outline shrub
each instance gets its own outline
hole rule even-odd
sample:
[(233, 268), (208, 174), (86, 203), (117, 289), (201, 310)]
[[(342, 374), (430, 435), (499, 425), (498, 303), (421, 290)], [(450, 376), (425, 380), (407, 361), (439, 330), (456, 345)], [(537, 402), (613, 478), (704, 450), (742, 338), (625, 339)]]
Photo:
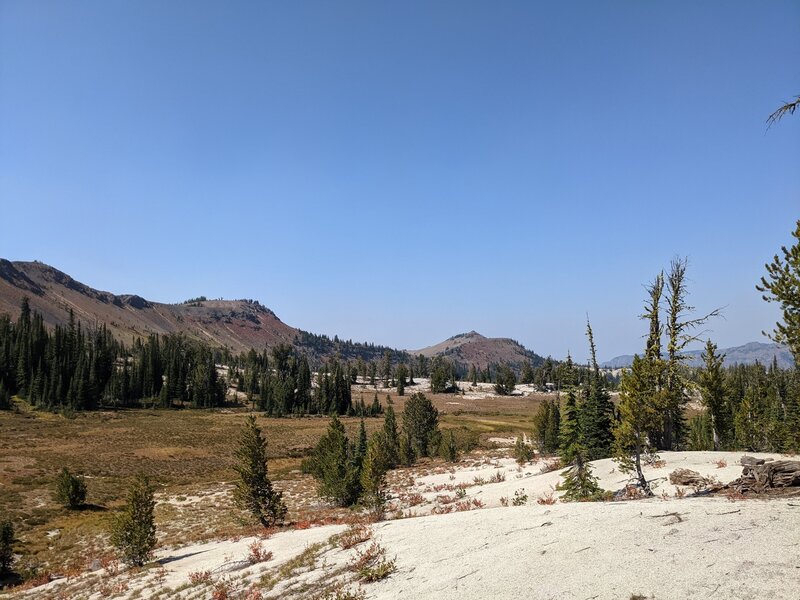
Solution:
[(727, 461), (723, 459), (718, 459), (720, 460), (715, 461), (717, 468), (723, 468), (727, 467)]
[(560, 459), (555, 459), (543, 463), (540, 469), (540, 473), (543, 474), (551, 472), (560, 469), (562, 465)]
[(532, 444), (526, 443), (522, 435), (519, 435), (516, 440), (513, 451), (514, 457), (518, 464), (522, 465), (533, 460), (535, 456), (535, 451)]
[(528, 496), (524, 489), (515, 490), (514, 497), (512, 500), (512, 504), (515, 506), (520, 506), (525, 505), (528, 501)]
[(380, 546), (377, 542), (373, 542), (372, 544), (356, 555), (349, 565), (350, 569), (357, 573), (358, 578), (366, 582), (373, 582), (383, 579), (396, 570), (394, 560), (385, 560), (385, 549)]
[(496, 470), (494, 474), (489, 478), (489, 482), (492, 483), (498, 483), (503, 482), (507, 479), (504, 472), (500, 470)]
[(194, 586), (202, 584), (207, 584), (211, 582), (211, 573), (208, 569), (204, 571), (193, 571), (188, 574), (189, 583)]
[(74, 509), (84, 505), (86, 494), (86, 485), (83, 478), (72, 474), (65, 466), (56, 479), (55, 492), (55, 500), (67, 508)]
[(268, 561), (272, 559), (273, 553), (269, 551), (266, 551), (258, 540), (254, 540), (248, 547), (248, 561), (252, 564), (256, 564)]
[(340, 535), (339, 540), (339, 544), (342, 549), (349, 549), (372, 538), (372, 530), (366, 526), (361, 524), (357, 524), (351, 526)]
[(149, 558), (156, 543), (156, 529), (154, 521), (154, 491), (146, 476), (139, 475), (129, 490), (126, 505), (121, 514), (117, 516), (112, 525), (111, 534), (111, 543), (120, 553), (124, 561), (133, 566), (142, 566)]
[(551, 491), (541, 495), (537, 499), (537, 504), (544, 505), (552, 505), (556, 503), (556, 499), (554, 493)]

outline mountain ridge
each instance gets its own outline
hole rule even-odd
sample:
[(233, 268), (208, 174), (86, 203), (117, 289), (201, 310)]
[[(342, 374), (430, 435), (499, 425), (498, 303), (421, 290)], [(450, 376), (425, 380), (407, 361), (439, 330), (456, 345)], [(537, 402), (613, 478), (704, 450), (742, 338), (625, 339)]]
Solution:
[(426, 357), (443, 356), (453, 361), (457, 367), (466, 370), (472, 365), (480, 369), (484, 369), (491, 364), (505, 363), (518, 370), (524, 362), (530, 361), (534, 367), (544, 363), (544, 358), (510, 338), (489, 338), (471, 329), (471, 331), (454, 335), (441, 342), (412, 352), (412, 354), (421, 354)]
[(127, 344), (151, 334), (182, 334), (189, 338), (238, 353), (255, 349), (259, 351), (282, 343), (289, 344), (305, 352), (314, 360), (337, 356), (346, 359), (363, 358), (367, 360), (381, 359), (386, 351), (390, 351), (395, 362), (402, 360), (410, 362), (412, 354), (422, 353), (428, 357), (440, 355), (450, 359), (466, 372), (471, 363), (483, 370), (490, 364), (505, 362), (516, 368), (529, 359), (534, 365), (541, 364), (542, 358), (510, 338), (488, 338), (474, 331), (456, 335), (444, 341), (419, 351), (411, 352), (371, 343), (355, 343), (308, 332), (284, 323), (271, 309), (254, 300), (211, 300), (201, 297), (174, 304), (153, 301), (133, 293), (118, 294), (96, 289), (47, 264), (36, 261), (11, 261), (0, 257), (0, 314), (6, 313), (16, 319), (23, 297), (27, 297), (31, 309), (41, 313), (46, 326), (64, 325), (69, 321), (70, 312), (87, 327), (104, 323), (114, 337)]
[[(718, 349), (718, 354), (725, 355), (724, 365), (729, 366), (740, 364), (748, 365), (757, 362), (767, 366), (772, 363), (773, 357), (777, 359), (778, 367), (783, 368), (789, 368), (795, 365), (791, 354), (787, 348), (774, 343), (749, 342), (739, 346)], [(604, 368), (626, 368), (631, 366), (633, 359), (633, 355), (620, 355), (600, 364)], [(686, 357), (685, 364), (694, 367), (702, 366), (701, 356), (704, 350), (692, 350), (684, 353)]]

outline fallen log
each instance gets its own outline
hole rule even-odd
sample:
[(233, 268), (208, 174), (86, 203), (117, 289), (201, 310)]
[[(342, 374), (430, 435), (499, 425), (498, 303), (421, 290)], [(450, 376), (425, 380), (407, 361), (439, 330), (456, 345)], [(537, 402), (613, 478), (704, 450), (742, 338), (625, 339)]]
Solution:
[(757, 458), (747, 455), (743, 455), (739, 462), (743, 466), (759, 466), (765, 464), (765, 462), (772, 461), (772, 458), (761, 459)]
[(751, 492), (758, 493), (777, 488), (800, 487), (800, 461), (788, 460), (778, 460), (760, 464), (744, 466), (742, 476), (726, 486), (742, 493)]
[(696, 471), (684, 468), (679, 468), (669, 474), (670, 483), (674, 485), (681, 485), (695, 487), (703, 487), (710, 483), (708, 479), (702, 476)]

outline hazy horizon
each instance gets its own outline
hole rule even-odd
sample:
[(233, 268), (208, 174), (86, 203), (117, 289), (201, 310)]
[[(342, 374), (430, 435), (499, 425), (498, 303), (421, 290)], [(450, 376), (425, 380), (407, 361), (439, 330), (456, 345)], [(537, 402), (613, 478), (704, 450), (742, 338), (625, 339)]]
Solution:
[(417, 350), (471, 329), (489, 337), (511, 337), (541, 355), (586, 361), (586, 313), (593, 323), (600, 360), (641, 351), (646, 324), (639, 320), (647, 283), (676, 256), (689, 257), (689, 302), (700, 314), (724, 306), (724, 317), (708, 324), (709, 335), (722, 348), (761, 340), (779, 316), (755, 289), (766, 263), (790, 239), (798, 213), (800, 116), (793, 114), (767, 130), (765, 120), (780, 104), (800, 93), (800, 76), (791, 58), (800, 52), (800, 6), (795, 2), (678, 4), (553, 4), (457, 2), (380, 5), (359, 2), (270, 4), (197, 2), (75, 3), (7, 1), (0, 5), (0, 199), (5, 226), (0, 255), (11, 260), (40, 260), (95, 288), (173, 303), (195, 296), (257, 299), (290, 325), (317, 333)]

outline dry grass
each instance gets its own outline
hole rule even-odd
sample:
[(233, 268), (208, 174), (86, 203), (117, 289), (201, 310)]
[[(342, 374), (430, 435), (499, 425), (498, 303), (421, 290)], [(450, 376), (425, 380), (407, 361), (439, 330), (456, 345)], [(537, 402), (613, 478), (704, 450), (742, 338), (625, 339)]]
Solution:
[[(100, 558), (110, 556), (107, 535), (112, 514), (121, 504), (129, 482), (139, 471), (148, 475), (157, 487), (156, 521), (160, 547), (226, 537), (235, 539), (264, 532), (233, 504), (231, 492), (233, 445), (248, 410), (240, 409), (200, 410), (123, 410), (80, 413), (72, 418), (31, 410), (27, 404), (18, 400), (16, 411), (0, 411), (0, 514), (8, 515), (15, 524), (21, 554), (30, 574), (41, 579), (50, 575), (75, 574), (91, 570)], [(288, 522), (296, 528), (341, 521), (350, 513), (347, 509), (320, 507), (314, 480), (300, 472), (300, 463), (328, 427), (327, 417), (277, 418), (256, 417), (267, 438), (270, 473), (277, 488), (283, 491), (289, 507)], [(530, 429), (531, 419), (542, 397), (493, 397), (469, 400), (457, 395), (429, 395), (439, 410), (442, 428), (455, 430), (460, 441), (473, 442), (499, 433)], [(77, 511), (67, 511), (51, 499), (54, 477), (64, 466), (87, 477), (87, 508)], [(411, 476), (403, 469), (390, 473), (391, 491), (412, 506), (425, 502), (421, 495), (406, 496), (401, 491)], [(398, 414), (414, 388), (407, 388), (408, 396), (400, 397), (388, 390)], [(356, 435), (359, 419), (342, 418), (349, 435)], [(382, 426), (382, 419), (366, 419), (368, 434)], [(422, 462), (421, 468), (446, 469), (445, 464)], [(365, 402), (371, 399), (373, 388), (364, 388)], [(378, 389), (379, 399), (385, 403), (387, 390)], [(447, 491), (455, 492), (455, 486), (447, 486)], [(359, 398), (358, 385), (353, 396)]]
[[(121, 504), (128, 483), (138, 471), (147, 474), (158, 487), (156, 518), (161, 546), (226, 536), (239, 537), (256, 533), (248, 517), (233, 505), (228, 482), (233, 479), (232, 462), (233, 446), (247, 411), (145, 410), (104, 411), (80, 414), (70, 419), (54, 414), (32, 411), (25, 403), (17, 402), (18, 411), (0, 411), (0, 510), (14, 521), (20, 543), (17, 548), (38, 571), (60, 573), (87, 570), (86, 556), (98, 556), (108, 553), (107, 536), (112, 511)], [(277, 419), (258, 417), (267, 438), (271, 477), (288, 497), (290, 522), (331, 522), (346, 516), (347, 510), (312, 508), (317, 502), (314, 480), (298, 472), (301, 460), (327, 428), (327, 418)], [(79, 511), (66, 511), (51, 498), (55, 476), (63, 466), (86, 475), (88, 507)], [(357, 432), (359, 419), (342, 419), (351, 435)], [(366, 419), (369, 433), (382, 426), (382, 419)]]

